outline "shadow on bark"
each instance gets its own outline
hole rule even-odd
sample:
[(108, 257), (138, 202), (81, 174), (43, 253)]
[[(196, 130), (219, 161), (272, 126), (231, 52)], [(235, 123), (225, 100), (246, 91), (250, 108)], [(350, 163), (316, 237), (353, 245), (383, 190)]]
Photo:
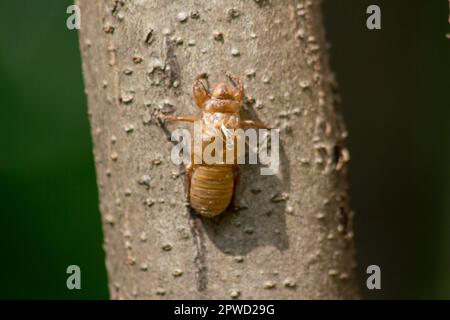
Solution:
[[(265, 176), (260, 174), (261, 165), (241, 165), (241, 177), (236, 196), (237, 210), (229, 210), (215, 219), (210, 220), (202, 219), (204, 231), (211, 241), (224, 253), (232, 256), (245, 255), (260, 246), (273, 246), (279, 250), (286, 250), (289, 246), (285, 217), (287, 197), (289, 193), (290, 178), (289, 163), (283, 145), (282, 137), (280, 134), (280, 170), (278, 175), (269, 175)], [(260, 120), (253, 108), (248, 108), (242, 114), (244, 119)]]

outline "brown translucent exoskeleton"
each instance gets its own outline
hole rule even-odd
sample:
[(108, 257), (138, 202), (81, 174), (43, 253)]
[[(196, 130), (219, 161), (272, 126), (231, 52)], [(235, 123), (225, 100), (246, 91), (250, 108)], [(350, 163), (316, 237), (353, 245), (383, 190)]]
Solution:
[[(211, 92), (206, 88), (202, 80), (207, 75), (201, 74), (196, 79), (193, 86), (193, 95), (195, 103), (202, 111), (200, 117), (165, 117), (170, 121), (194, 122), (200, 120), (202, 121), (201, 134), (203, 143), (201, 153), (205, 147), (204, 142), (211, 139), (211, 129), (219, 130), (225, 137), (227, 129), (237, 129), (247, 126), (252, 126), (258, 128), (267, 128), (264, 124), (249, 120), (241, 121), (240, 112), (244, 97), (244, 91), (243, 82), (239, 79), (228, 75), (232, 85), (225, 83), (218, 83)], [(234, 159), (232, 165), (225, 161), (214, 164), (207, 164), (202, 161), (200, 165), (194, 163), (195, 148), (192, 148), (191, 161), (186, 167), (185, 177), (187, 197), (192, 208), (201, 215), (207, 217), (214, 217), (225, 211), (234, 197), (239, 179), (239, 168), (237, 160), (236, 142), (232, 151)], [(226, 157), (226, 147), (224, 147), (223, 161)]]

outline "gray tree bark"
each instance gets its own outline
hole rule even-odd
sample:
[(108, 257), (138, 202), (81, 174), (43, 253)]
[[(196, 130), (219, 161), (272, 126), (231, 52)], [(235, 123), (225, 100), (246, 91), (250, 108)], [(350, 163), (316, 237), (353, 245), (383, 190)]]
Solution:
[[(265, 299), (358, 298), (353, 251), (353, 236), (347, 190), (346, 173), (349, 154), (343, 143), (346, 133), (336, 107), (335, 86), (328, 66), (324, 33), (318, 1), (270, 0), (239, 1), (195, 0), (174, 1), (158, 0), (103, 1), (77, 0), (81, 10), (80, 41), (99, 189), (111, 297), (115, 299), (219, 299), (226, 298)], [(192, 100), (191, 89), (194, 78), (202, 72), (208, 73), (211, 83), (226, 81), (226, 72), (243, 77), (246, 89), (245, 114), (281, 130), (281, 170), (278, 176), (261, 176), (255, 166), (244, 166), (237, 196), (239, 210), (226, 213), (213, 220), (203, 219), (190, 212), (184, 199), (183, 170), (170, 161), (171, 143), (168, 139), (169, 132), (180, 125), (162, 125), (157, 115), (174, 111), (178, 115), (191, 115), (199, 113)]]

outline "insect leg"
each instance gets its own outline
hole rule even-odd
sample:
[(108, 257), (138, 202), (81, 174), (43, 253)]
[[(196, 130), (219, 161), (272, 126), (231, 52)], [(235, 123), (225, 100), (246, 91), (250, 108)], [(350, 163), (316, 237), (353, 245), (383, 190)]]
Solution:
[(229, 73), (226, 73), (227, 76), (233, 84), (235, 86), (234, 95), (235, 100), (240, 101), (242, 101), (244, 97), (244, 86), (242, 80), (238, 78), (233, 76)]
[(192, 123), (199, 119), (195, 118), (197, 117), (186, 117), (168, 116), (167, 116), (160, 117), (166, 121), (183, 122), (192, 122)]
[(262, 129), (269, 129), (266, 125), (260, 122), (256, 122), (251, 120), (247, 120), (239, 122), (240, 126), (251, 126)]
[(191, 162), (186, 166), (185, 173), (185, 195), (187, 200), (190, 201), (190, 189), (193, 167), (193, 163)]
[(202, 108), (205, 101), (206, 101), (210, 98), (210, 94), (209, 90), (205, 87), (201, 79), (204, 79), (208, 76), (205, 74), (200, 74), (196, 79), (193, 86), (193, 94), (196, 105), (200, 108)]

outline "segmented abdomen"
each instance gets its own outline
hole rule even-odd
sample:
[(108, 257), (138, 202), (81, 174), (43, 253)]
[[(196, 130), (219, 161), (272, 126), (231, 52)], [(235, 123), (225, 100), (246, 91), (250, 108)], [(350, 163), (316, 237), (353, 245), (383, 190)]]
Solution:
[(234, 181), (233, 167), (225, 165), (207, 166), (202, 165), (195, 168), (191, 179), (190, 194), (190, 204), (192, 208), (200, 214), (206, 217), (213, 217), (218, 215), (224, 211), (228, 206), (233, 195)]

